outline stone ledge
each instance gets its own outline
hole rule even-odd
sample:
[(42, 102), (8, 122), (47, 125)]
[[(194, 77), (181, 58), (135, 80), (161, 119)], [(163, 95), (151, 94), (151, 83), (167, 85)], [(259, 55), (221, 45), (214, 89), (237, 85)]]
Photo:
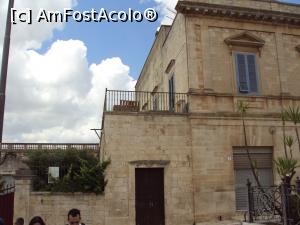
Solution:
[(291, 25), (300, 26), (300, 14), (262, 9), (258, 9), (246, 7), (224, 5), (199, 2), (185, 1), (179, 1), (176, 7), (176, 10), (184, 14), (195, 14), (207, 16), (215, 16), (224, 17), (247, 20), (259, 22), (269, 22), (279, 24), (289, 24)]

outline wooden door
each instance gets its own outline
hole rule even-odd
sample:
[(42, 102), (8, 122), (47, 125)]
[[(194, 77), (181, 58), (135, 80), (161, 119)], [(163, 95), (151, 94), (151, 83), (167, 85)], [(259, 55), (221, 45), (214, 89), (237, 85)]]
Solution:
[(164, 168), (137, 168), (135, 171), (136, 198), (136, 225), (165, 225), (164, 200)]

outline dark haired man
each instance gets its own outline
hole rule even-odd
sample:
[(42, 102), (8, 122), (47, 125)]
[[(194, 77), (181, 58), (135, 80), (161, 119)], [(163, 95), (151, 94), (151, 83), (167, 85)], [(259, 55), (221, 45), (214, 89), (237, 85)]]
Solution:
[(85, 225), (85, 224), (80, 222), (81, 220), (80, 210), (76, 209), (71, 209), (68, 213), (68, 221), (69, 225)]

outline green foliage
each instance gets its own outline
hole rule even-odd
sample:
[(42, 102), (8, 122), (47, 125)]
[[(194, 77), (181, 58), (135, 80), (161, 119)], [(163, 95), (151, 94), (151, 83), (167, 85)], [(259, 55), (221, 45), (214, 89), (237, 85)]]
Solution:
[(289, 109), (285, 111), (286, 115), (288, 120), (292, 121), (295, 125), (300, 122), (300, 113), (299, 106), (295, 107), (290, 107), (289, 105)]
[(276, 165), (277, 171), (281, 178), (285, 178), (288, 177), (292, 178), (292, 177), (295, 173), (295, 169), (300, 166), (296, 165), (298, 164), (298, 160), (291, 158), (278, 157), (276, 161), (275, 159), (274, 161)]
[(237, 104), (238, 112), (240, 112), (243, 116), (249, 108), (249, 105), (246, 103), (242, 101), (239, 101)]
[(104, 173), (106, 169), (110, 163), (110, 161), (105, 161), (101, 163), (99, 161), (96, 166), (92, 167), (91, 167), (87, 161), (83, 160), (81, 160), (81, 162), (80, 173), (75, 174), (75, 178), (82, 189), (86, 192), (93, 192), (97, 194), (104, 192), (104, 188), (107, 184), (107, 180), (105, 180)]
[(284, 122), (288, 120), (289, 118), (287, 111), (282, 111), (280, 115), (281, 120)]
[(79, 171), (75, 171), (73, 167), (70, 167), (67, 174), (62, 179), (55, 182), (49, 186), (51, 191), (55, 192), (63, 190), (69, 192), (84, 192), (89, 193), (93, 192), (94, 193), (99, 194), (103, 193), (107, 182), (105, 178), (105, 171), (107, 167), (110, 163), (110, 160), (99, 162), (95, 165), (91, 165), (87, 160), (80, 159), (80, 167)]
[[(298, 105), (297, 107), (293, 106), (294, 107), (289, 106), (287, 110), (283, 110), (280, 116), (282, 120), (283, 124), (283, 138), (285, 154), (285, 157), (278, 157), (277, 160), (274, 160), (277, 170), (278, 174), (282, 177), (280, 178), (284, 179), (289, 185), (295, 173), (295, 170), (298, 166), (298, 162), (293, 156), (293, 151), (292, 147), (294, 143), (294, 140), (292, 136), (286, 136), (285, 129), (285, 121), (290, 121), (294, 123), (295, 127), (295, 131), (299, 148), (299, 152), (300, 150), (300, 140), (297, 125), (300, 121), (300, 110)], [(287, 146), (289, 149), (289, 157), (287, 151), (287, 150)]]
[[(31, 170), (35, 171), (36, 176), (33, 181), (33, 189), (36, 191), (68, 192), (92, 192), (100, 195), (104, 190), (107, 183), (105, 179), (105, 170), (110, 163), (110, 160), (101, 162), (94, 156), (86, 151), (80, 151), (73, 149), (69, 150), (41, 151), (32, 151), (27, 154), (28, 158), (25, 162)], [(60, 168), (59, 173), (60, 179), (57, 180), (53, 179), (51, 183), (48, 184), (48, 168), (51, 166), (57, 166)]]
[(284, 139), (284, 141), (287, 147), (288, 146), (290, 148), (291, 148), (294, 142), (294, 141), (293, 137), (289, 136), (285, 136)]

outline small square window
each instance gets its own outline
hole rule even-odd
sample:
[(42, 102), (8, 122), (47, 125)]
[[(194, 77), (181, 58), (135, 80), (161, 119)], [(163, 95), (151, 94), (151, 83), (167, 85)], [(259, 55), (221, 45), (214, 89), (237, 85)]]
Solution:
[(245, 94), (258, 94), (258, 76), (256, 59), (256, 55), (252, 53), (236, 53), (235, 55), (236, 71), (237, 81), (238, 93)]

